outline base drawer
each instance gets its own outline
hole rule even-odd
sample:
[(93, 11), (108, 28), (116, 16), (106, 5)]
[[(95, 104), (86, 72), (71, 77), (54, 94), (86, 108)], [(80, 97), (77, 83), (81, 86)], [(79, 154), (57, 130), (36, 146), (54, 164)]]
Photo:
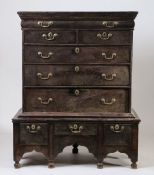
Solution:
[(95, 124), (80, 123), (78, 122), (76, 123), (65, 123), (55, 124), (54, 134), (57, 135), (96, 135), (97, 133), (97, 125)]
[(44, 123), (21, 123), (20, 126), (20, 144), (27, 145), (47, 145), (48, 143), (48, 124)]
[(132, 128), (130, 124), (114, 123), (110, 123), (112, 124), (105, 124), (104, 127), (104, 145), (109, 145), (113, 146), (118, 145), (124, 146), (125, 145), (129, 145), (131, 142), (131, 134)]

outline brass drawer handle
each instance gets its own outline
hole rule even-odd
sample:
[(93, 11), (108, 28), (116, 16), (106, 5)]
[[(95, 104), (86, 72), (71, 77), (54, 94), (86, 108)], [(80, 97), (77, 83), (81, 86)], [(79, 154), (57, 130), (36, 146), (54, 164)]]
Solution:
[(103, 21), (102, 24), (104, 27), (109, 28), (113, 28), (117, 26), (118, 24), (118, 22), (116, 21), (113, 22)]
[(50, 97), (50, 99), (49, 97), (47, 101), (42, 101), (44, 100), (40, 97), (38, 97), (38, 100), (42, 103), (40, 104), (47, 105), (54, 100), (53, 99), (53, 98)]
[(51, 26), (52, 24), (53, 26), (53, 21), (38, 21), (38, 25), (44, 28), (47, 28)]
[(119, 133), (123, 131), (125, 128), (124, 126), (120, 126), (119, 124), (114, 124), (116, 125), (111, 125), (110, 127), (111, 131), (116, 132), (114, 133)]
[(42, 80), (47, 80), (51, 77), (54, 75), (52, 73), (48, 73), (47, 77), (43, 77), (43, 74), (41, 73), (37, 73), (38, 78)]
[(39, 130), (40, 132), (41, 126), (37, 125), (37, 126), (34, 124), (30, 125), (32, 126), (28, 125), (27, 124), (26, 128), (28, 131), (28, 132), (33, 134), (38, 132)]
[(39, 50), (38, 54), (41, 58), (45, 59), (49, 59), (53, 54), (54, 53), (50, 52), (46, 55), (48, 56), (44, 56), (42, 52), (40, 51)]
[(74, 67), (75, 72), (79, 72), (80, 69), (79, 66), (75, 66), (75, 69)]
[(74, 92), (74, 93), (77, 97), (80, 93), (80, 91), (76, 89)]
[(100, 33), (97, 34), (97, 38), (104, 40), (108, 40), (112, 37), (112, 33), (103, 32), (102, 34)]
[(116, 101), (115, 97), (114, 99), (113, 97), (110, 102), (107, 102), (105, 98), (101, 98), (101, 103), (102, 101), (104, 105), (113, 105)]
[(58, 33), (54, 33), (50, 32), (47, 34), (42, 34), (42, 37), (46, 40), (51, 41), (55, 39), (58, 35)]
[(103, 59), (110, 60), (114, 59), (117, 55), (116, 53), (112, 53), (111, 56), (112, 57), (107, 57), (106, 53), (102, 52), (102, 56), (105, 58)]
[(115, 73), (110, 75), (107, 75), (103, 73), (101, 75), (105, 80), (110, 81), (114, 80), (114, 79), (117, 75)]
[(80, 50), (80, 48), (78, 47), (75, 48), (75, 53), (78, 54), (79, 54)]
[(80, 127), (78, 124), (72, 124), (74, 125), (69, 125), (69, 129), (70, 129), (72, 133), (76, 134), (81, 133), (81, 131), (85, 128), (81, 125)]

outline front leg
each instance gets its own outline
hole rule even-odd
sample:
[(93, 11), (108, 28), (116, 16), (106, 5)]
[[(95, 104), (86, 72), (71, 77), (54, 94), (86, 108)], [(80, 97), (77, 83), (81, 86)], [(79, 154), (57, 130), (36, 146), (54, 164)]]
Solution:
[(48, 168), (54, 168), (55, 166), (54, 161), (50, 160), (48, 162)]
[(15, 164), (14, 162), (14, 166), (16, 169), (21, 167), (21, 164), (19, 163), (21, 158), (22, 158), (23, 153), (22, 152), (19, 145), (19, 137), (20, 129), (19, 124), (15, 124), (14, 122), (13, 127), (13, 145), (14, 143), (13, 148), (13, 157)]
[(137, 169), (138, 153), (137, 151), (133, 151), (128, 154), (128, 155), (132, 163), (131, 166), (131, 168), (136, 169)]
[(19, 162), (20, 161), (15, 161), (14, 166), (17, 170), (18, 169), (22, 166), (21, 165)]
[(99, 153), (97, 160), (97, 167), (98, 169), (102, 169), (103, 167), (103, 159), (104, 159), (102, 155), (100, 154)]
[(14, 152), (14, 160), (15, 164), (14, 162), (14, 167), (17, 169), (21, 167), (20, 161), (22, 157), (23, 154), (21, 153), (19, 148), (17, 149), (15, 149)]
[(136, 162), (132, 162), (131, 167), (133, 169), (137, 169), (137, 163)]
[(100, 169), (104, 168), (103, 167), (103, 162), (98, 162), (97, 164), (97, 168)]

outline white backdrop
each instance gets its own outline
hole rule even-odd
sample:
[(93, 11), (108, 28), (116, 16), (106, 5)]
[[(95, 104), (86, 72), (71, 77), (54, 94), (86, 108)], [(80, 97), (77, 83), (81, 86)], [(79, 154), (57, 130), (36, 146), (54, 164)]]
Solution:
[(154, 13), (153, 8), (154, 4), (152, 0), (91, 0), (21, 0), (1, 0), (0, 5), (0, 133), (12, 133), (12, 125), (11, 120), (14, 115), (21, 106), (21, 93), (22, 95), (21, 86), (21, 69), (22, 61), (21, 52), (22, 48), (20, 24), (20, 20), (17, 14), (17, 11), (134, 11), (138, 11), (139, 13), (135, 21), (136, 22), (134, 34), (134, 41), (133, 64), (133, 86), (132, 105), (135, 109), (140, 117), (142, 121), (140, 128), (140, 137), (141, 143), (148, 144), (147, 142), (144, 143), (143, 138), (145, 136), (154, 136), (154, 129), (153, 125), (154, 119), (153, 120), (154, 114)]

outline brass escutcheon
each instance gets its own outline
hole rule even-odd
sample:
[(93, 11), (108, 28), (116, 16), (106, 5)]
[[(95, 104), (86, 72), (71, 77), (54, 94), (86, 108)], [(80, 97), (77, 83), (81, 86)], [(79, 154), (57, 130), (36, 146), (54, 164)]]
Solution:
[(80, 93), (80, 91), (76, 89), (74, 92), (77, 97)]
[(74, 67), (75, 72), (79, 72), (80, 69), (79, 66), (75, 66), (75, 69)]
[(75, 48), (75, 53), (78, 54), (79, 54), (80, 50), (80, 48), (78, 47)]

